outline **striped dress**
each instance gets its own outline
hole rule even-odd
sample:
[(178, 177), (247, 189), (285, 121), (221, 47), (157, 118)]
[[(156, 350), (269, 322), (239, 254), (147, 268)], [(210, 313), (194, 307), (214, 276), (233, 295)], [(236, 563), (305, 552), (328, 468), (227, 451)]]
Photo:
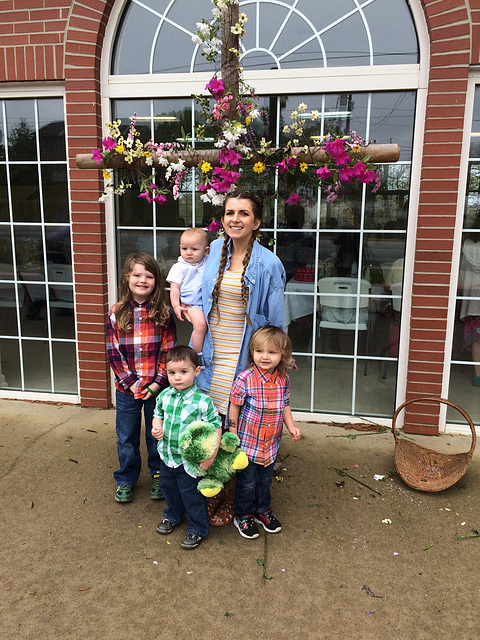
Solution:
[[(243, 305), (241, 291), (241, 281), (242, 269), (235, 271), (225, 270), (218, 296), (218, 305), (214, 304), (210, 313), (209, 321), (213, 344), (213, 375), (211, 385), (208, 393), (212, 399), (219, 413), (226, 415), (228, 403), (240, 351), (246, 318), (245, 309)], [(220, 318), (218, 318), (218, 307), (220, 307)]]

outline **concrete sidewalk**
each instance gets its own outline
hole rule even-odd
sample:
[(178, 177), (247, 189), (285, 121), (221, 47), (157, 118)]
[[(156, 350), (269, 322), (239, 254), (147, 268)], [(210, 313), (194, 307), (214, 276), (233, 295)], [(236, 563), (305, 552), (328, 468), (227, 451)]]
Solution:
[[(154, 529), (162, 516), (162, 504), (149, 500), (150, 480), (144, 469), (132, 503), (120, 505), (113, 501), (115, 486), (111, 473), (117, 466), (114, 410), (87, 409), (76, 406), (0, 400), (1, 518), (0, 523), (1, 639), (69, 638), (113, 640), (171, 638), (216, 640), (242, 637), (328, 639), (358, 638), (407, 640), (434, 637), (466, 639), (479, 637), (480, 572), (477, 562), (480, 538), (459, 538), (480, 529), (480, 467), (476, 452), (466, 476), (455, 486), (437, 494), (412, 491), (396, 476), (393, 459), (394, 443), (391, 432), (370, 434), (327, 425), (299, 422), (303, 437), (296, 445), (285, 434), (279, 454), (283, 464), (272, 486), (273, 508), (283, 524), (283, 532), (249, 541), (241, 538), (234, 527), (211, 528), (209, 536), (198, 549), (188, 552), (178, 546), (187, 529), (183, 523), (169, 536), (159, 536)], [(431, 448), (454, 453), (470, 449), (469, 436), (445, 436), (415, 439)], [(353, 479), (334, 470), (345, 470)]]

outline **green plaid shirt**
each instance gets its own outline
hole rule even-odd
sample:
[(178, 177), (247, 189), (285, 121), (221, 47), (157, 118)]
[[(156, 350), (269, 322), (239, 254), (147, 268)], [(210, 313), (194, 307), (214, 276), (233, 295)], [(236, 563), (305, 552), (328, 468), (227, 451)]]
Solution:
[(160, 457), (167, 466), (173, 468), (183, 465), (187, 473), (193, 477), (197, 477), (189, 467), (188, 463), (182, 457), (179, 450), (179, 442), (181, 437), (190, 423), (199, 420), (213, 424), (219, 429), (221, 428), (221, 420), (210, 397), (199, 390), (195, 384), (189, 388), (178, 392), (174, 387), (169, 387), (161, 392), (157, 398), (154, 416), (162, 420), (164, 432), (163, 439), (159, 441), (157, 446)]

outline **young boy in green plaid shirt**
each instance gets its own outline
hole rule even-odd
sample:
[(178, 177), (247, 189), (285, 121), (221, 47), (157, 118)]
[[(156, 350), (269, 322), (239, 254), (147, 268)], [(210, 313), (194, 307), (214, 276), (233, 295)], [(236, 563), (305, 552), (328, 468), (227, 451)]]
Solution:
[[(169, 535), (186, 514), (188, 522), (187, 534), (180, 544), (184, 549), (194, 549), (207, 536), (209, 527), (207, 500), (197, 489), (198, 479), (180, 453), (179, 446), (180, 439), (189, 423), (199, 420), (214, 424), (218, 430), (218, 445), (221, 437), (221, 421), (210, 397), (200, 391), (195, 384), (195, 379), (201, 369), (198, 363), (198, 356), (192, 348), (184, 346), (176, 346), (168, 352), (165, 360), (166, 370), (170, 387), (161, 392), (157, 399), (152, 426), (152, 434), (158, 441), (158, 450), (161, 461), (160, 465), (159, 485), (167, 504), (161, 523), (157, 527), (157, 533)], [(209, 469), (216, 455), (216, 451), (212, 456), (200, 464), (203, 470)]]

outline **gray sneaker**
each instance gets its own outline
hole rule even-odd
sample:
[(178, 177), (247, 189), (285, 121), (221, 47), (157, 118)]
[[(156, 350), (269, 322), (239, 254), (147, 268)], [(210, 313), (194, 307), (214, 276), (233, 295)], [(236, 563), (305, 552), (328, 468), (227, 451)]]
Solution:
[(162, 518), (160, 524), (156, 527), (156, 531), (160, 534), (170, 534), (174, 529), (176, 525), (170, 521), (166, 518)]
[(180, 544), (182, 548), (190, 550), (195, 548), (199, 546), (203, 539), (202, 537), (189, 533), (188, 532), (185, 538), (184, 538)]

